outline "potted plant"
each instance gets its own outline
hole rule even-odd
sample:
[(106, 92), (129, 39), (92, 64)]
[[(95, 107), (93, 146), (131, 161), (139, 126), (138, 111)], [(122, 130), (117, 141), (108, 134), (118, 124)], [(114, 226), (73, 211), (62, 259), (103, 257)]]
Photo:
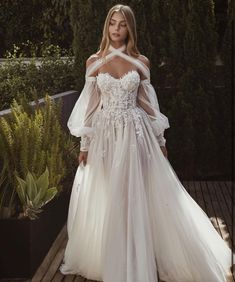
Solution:
[(43, 106), (36, 102), (36, 108), (32, 109), (25, 98), (18, 102), (14, 99), (9, 116), (0, 117), (0, 164), (2, 168), (0, 176), (0, 257), (0, 277), (3, 278), (15, 277), (20, 278), (31, 278), (47, 253), (55, 238), (67, 219), (67, 213), (70, 194), (71, 180), (69, 177), (72, 169), (76, 168), (74, 151), (70, 149), (75, 145), (73, 141), (62, 129), (60, 123), (60, 115), (61, 103), (54, 103), (49, 96), (45, 96), (44, 102)]

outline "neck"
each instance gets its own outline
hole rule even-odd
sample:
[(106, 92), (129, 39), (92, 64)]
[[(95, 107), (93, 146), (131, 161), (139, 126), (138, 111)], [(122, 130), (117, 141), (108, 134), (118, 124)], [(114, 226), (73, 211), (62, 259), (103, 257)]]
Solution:
[(117, 42), (115, 42), (111, 41), (110, 45), (117, 49), (118, 48), (119, 48), (124, 45), (125, 45), (125, 42), (123, 41), (119, 42), (121, 41)]
[(119, 43), (121, 42), (114, 42), (116, 43), (114, 46), (113, 42), (112, 42), (109, 47), (109, 51), (113, 51), (115, 50), (122, 51), (122, 52), (126, 50), (126, 44), (123, 42)]

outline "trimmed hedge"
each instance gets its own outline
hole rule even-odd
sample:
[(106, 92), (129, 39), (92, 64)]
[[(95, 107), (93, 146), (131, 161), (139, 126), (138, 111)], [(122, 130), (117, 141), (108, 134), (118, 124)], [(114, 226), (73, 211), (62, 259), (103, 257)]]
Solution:
[(50, 46), (44, 50), (44, 57), (41, 58), (41, 64), (37, 67), (37, 58), (35, 57), (30, 60), (30, 63), (26, 63), (23, 57), (17, 58), (16, 51), (12, 54), (9, 54), (8, 58), (4, 63), (0, 64), (0, 110), (8, 108), (15, 97), (19, 97), (25, 95), (30, 100), (34, 99), (32, 94), (36, 92), (39, 98), (44, 97), (45, 93), (51, 95), (65, 91), (75, 89), (74, 66), (74, 61), (73, 57), (67, 57), (62, 60), (58, 46)]

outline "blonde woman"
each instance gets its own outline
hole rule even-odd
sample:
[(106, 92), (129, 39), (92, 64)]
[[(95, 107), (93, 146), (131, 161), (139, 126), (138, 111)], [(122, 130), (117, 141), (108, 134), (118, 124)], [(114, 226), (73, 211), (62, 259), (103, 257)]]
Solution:
[(166, 140), (164, 136), (165, 129), (169, 128), (168, 118), (160, 112), (157, 96), (150, 80), (150, 61), (138, 52), (135, 18), (130, 6), (116, 5), (108, 12), (103, 31), (103, 36), (99, 51), (87, 59), (86, 82), (81, 94), (74, 107), (68, 122), (71, 134), (81, 138), (81, 151), (79, 157), (80, 163), (73, 184), (68, 216), (68, 241), (60, 270), (64, 274), (78, 274), (89, 279), (107, 282), (155, 282), (160, 280), (170, 282), (224, 282), (231, 263), (231, 250), (216, 231), (205, 213), (187, 192), (177, 177), (167, 158)]

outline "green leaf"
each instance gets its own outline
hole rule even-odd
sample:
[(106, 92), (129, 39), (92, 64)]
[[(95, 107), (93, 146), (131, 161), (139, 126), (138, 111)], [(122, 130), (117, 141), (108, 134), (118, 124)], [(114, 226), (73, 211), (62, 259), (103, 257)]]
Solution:
[(27, 194), (30, 200), (32, 200), (36, 197), (37, 193), (37, 188), (36, 183), (31, 173), (30, 172), (29, 170), (26, 177), (26, 178)]
[(44, 198), (43, 197), (45, 196), (47, 189), (49, 185), (49, 172), (47, 166), (45, 170), (36, 181), (37, 188), (37, 192), (40, 192), (40, 197)]
[(18, 180), (19, 185), (17, 185), (16, 190), (20, 200), (22, 204), (25, 204), (26, 202), (26, 182), (22, 179), (20, 177), (16, 176), (17, 182)]
[(45, 198), (43, 200), (43, 205), (44, 205), (54, 198), (54, 197), (57, 193), (58, 191), (56, 187), (51, 187), (53, 188), (49, 188), (47, 191)]
[(38, 187), (38, 192), (34, 200), (34, 204), (37, 206), (41, 206), (42, 202), (43, 204), (43, 199), (45, 198), (49, 184), (49, 172), (47, 168), (46, 168), (45, 172), (40, 176), (36, 182)]
[(21, 185), (17, 185), (16, 187), (16, 191), (19, 197), (20, 201), (22, 205), (26, 204), (25, 193), (25, 192)]

